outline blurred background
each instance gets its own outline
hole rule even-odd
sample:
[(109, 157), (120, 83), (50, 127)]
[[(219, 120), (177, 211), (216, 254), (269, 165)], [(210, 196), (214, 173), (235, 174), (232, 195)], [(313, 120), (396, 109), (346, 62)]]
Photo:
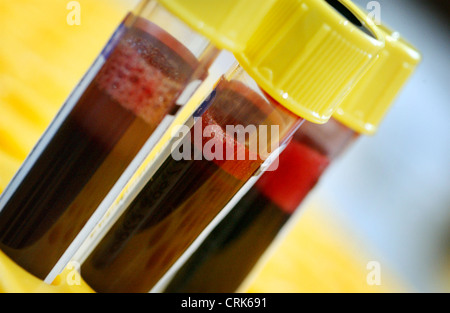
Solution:
[[(423, 62), (405, 87), (377, 134), (372, 137), (363, 137), (330, 168), (302, 208), (302, 214), (253, 275), (247, 290), (252, 292), (450, 292), (450, 148), (449, 63), (450, 47), (449, 2), (445, 0), (379, 0), (381, 17), (383, 22), (399, 32), (422, 52)], [(81, 25), (69, 26), (66, 21), (68, 0), (0, 0), (0, 192), (5, 187), (71, 91), (89, 67), (127, 11), (136, 5), (137, 0), (79, 0), (81, 7)], [(381, 273), (381, 285), (372, 286), (366, 281), (371, 269), (366, 268), (371, 261), (379, 262)], [(368, 8), (369, 0), (355, 0), (361, 7)]]
[[(450, 1), (397, 0), (393, 1), (381, 0), (381, 20), (400, 33), (421, 51), (424, 60), (403, 90), (376, 136), (362, 139), (330, 170), (314, 196), (326, 204), (319, 207), (322, 213), (340, 221), (365, 250), (370, 251), (374, 258), (391, 270), (413, 290), (423, 292), (450, 291), (450, 98), (449, 84), (450, 80), (450, 36)], [(360, 6), (365, 7), (370, 2), (365, 0), (355, 0)]]

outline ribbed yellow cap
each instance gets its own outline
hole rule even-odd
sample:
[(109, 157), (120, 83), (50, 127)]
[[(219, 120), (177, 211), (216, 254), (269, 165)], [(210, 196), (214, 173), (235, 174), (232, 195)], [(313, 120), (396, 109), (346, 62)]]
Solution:
[(192, 28), (206, 36), (216, 47), (234, 52), (243, 51), (249, 38), (260, 24), (267, 13), (278, 0), (157, 0), (167, 9), (179, 17)]
[[(384, 37), (367, 15), (350, 1), (344, 0), (327, 1), (309, 0), (278, 0), (268, 12), (249, 40), (244, 51), (235, 55), (241, 65), (265, 91), (292, 112), (314, 123), (324, 123), (328, 121), (346, 94), (373, 61), (384, 46)], [(366, 29), (366, 33), (343, 16), (349, 13)], [(342, 15), (327, 2), (346, 10)]]
[(379, 26), (380, 30), (384, 33), (386, 39), (385, 43), (385, 47), (380, 53), (378, 58), (371, 66), (361, 79), (354, 87), (338, 108), (333, 117), (349, 127), (360, 133), (368, 135), (373, 135), (377, 130), (379, 125), (390, 108), (396, 97), (406, 82), (412, 74), (421, 60), (421, 55), (413, 46), (400, 37), (399, 33), (392, 31), (385, 26)]

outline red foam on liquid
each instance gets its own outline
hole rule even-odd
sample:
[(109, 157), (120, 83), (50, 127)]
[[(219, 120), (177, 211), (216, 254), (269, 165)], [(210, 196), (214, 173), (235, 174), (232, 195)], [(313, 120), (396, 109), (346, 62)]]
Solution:
[[(204, 158), (212, 161), (234, 177), (241, 180), (247, 180), (259, 167), (263, 161), (256, 151), (252, 151), (242, 142), (237, 141), (234, 137), (234, 134), (228, 134), (226, 130), (226, 126), (236, 126), (241, 123), (247, 125), (254, 123), (256, 130), (262, 121), (267, 121), (274, 108), (260, 95), (241, 82), (237, 81), (230, 81), (222, 80), (218, 85), (216, 89), (217, 92), (214, 101), (202, 116), (202, 135), (208, 126), (212, 131), (210, 136), (202, 136), (202, 147), (199, 146), (200, 141), (193, 140), (198, 149), (202, 149)], [(204, 149), (205, 145), (221, 147), (221, 154), (212, 149)]]
[[(143, 119), (148, 123), (156, 127), (160, 122), (162, 118), (174, 105), (177, 98), (188, 83), (188, 79), (198, 64), (197, 60), (188, 50), (162, 29), (147, 21), (138, 19), (135, 25), (139, 26), (140, 34), (131, 28), (127, 31), (110, 56), (96, 78), (96, 82), (102, 90), (106, 91), (112, 98), (124, 107)], [(177, 50), (167, 50), (172, 48)]]
[[(238, 142), (217, 124), (217, 123), (207, 110), (202, 116), (202, 132), (204, 132), (206, 127), (212, 127), (214, 133), (209, 137), (202, 136), (202, 143), (203, 157), (213, 162), (223, 170), (240, 180), (247, 180), (259, 167), (262, 162), (261, 158), (256, 153), (252, 152), (243, 144)], [(215, 149), (204, 149), (206, 144), (213, 146), (221, 146), (221, 153), (216, 153)], [(197, 143), (194, 138), (194, 144), (199, 148)]]

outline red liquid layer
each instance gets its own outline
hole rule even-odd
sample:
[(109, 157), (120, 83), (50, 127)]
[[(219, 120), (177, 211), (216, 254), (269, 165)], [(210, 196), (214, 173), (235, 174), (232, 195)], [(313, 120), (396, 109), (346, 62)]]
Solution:
[(157, 26), (139, 18), (132, 28), (118, 28), (123, 32), (107, 60), (63, 122), (54, 134), (46, 133), (40, 143), (48, 141), (43, 151), (0, 212), (0, 248), (25, 269), (42, 279), (47, 275), (98, 206), (165, 116), (176, 107), (175, 101), (189, 82), (200, 77), (193, 77), (198, 65), (193, 55)]
[[(89, 285), (99, 292), (148, 292), (192, 243), (259, 167), (263, 160), (229, 160), (224, 155), (222, 160), (174, 160), (170, 155), (112, 228), (106, 235), (83, 265), (81, 271), (83, 277)], [(231, 138), (224, 130), (224, 125), (236, 125), (242, 123), (251, 123), (248, 118), (270, 120), (262, 108), (270, 106), (254, 92), (248, 92), (241, 83), (224, 81), (219, 84), (210, 106), (196, 123), (202, 123), (202, 130), (211, 125), (217, 131), (213, 139), (203, 138), (203, 147), (209, 140), (217, 140), (225, 149), (228, 144), (234, 146), (236, 152), (244, 150), (246, 157), (252, 154), (245, 146)], [(185, 137), (193, 154), (198, 153), (199, 144), (195, 140), (195, 124), (190, 134)]]

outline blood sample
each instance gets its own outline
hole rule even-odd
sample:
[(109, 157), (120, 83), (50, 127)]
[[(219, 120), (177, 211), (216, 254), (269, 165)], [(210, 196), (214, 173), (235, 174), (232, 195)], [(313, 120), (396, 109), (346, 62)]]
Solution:
[[(244, 184), (259, 168), (263, 160), (258, 153), (226, 132), (226, 125), (253, 125), (282, 126), (281, 136), (285, 136), (288, 130), (300, 123), (301, 119), (283, 108), (271, 99), (255, 92), (237, 80), (222, 80), (216, 88), (214, 97), (209, 101), (207, 109), (196, 122), (184, 140), (189, 140), (189, 148), (192, 154), (188, 159), (177, 160), (169, 156), (132, 202), (82, 266), (83, 278), (96, 290), (104, 292), (139, 292), (148, 291), (193, 242)], [(201, 160), (196, 160), (194, 155), (201, 155), (206, 151), (202, 148), (211, 140), (216, 141), (221, 147), (222, 158), (217, 156), (210, 161), (207, 155), (203, 155)], [(203, 134), (207, 127), (213, 127), (216, 133), (212, 139), (203, 137), (201, 142), (196, 141), (194, 127), (200, 127)], [(238, 159), (241, 152), (245, 159)], [(260, 135), (252, 133), (248, 136)]]
[[(208, 44), (208, 40), (184, 26), (170, 33), (148, 19), (140, 17), (139, 13), (129, 15), (117, 30), (95, 63), (74, 91), (10, 184), (0, 199), (0, 248), (22, 267), (43, 280), (119, 179), (139, 153), (143, 153), (143, 147), (149, 144), (155, 131), (168, 116), (175, 115), (181, 104), (176, 101), (184, 91), (206, 78), (209, 66), (219, 51)], [(178, 31), (197, 39), (197, 43), (187, 46), (173, 36)], [(168, 15), (167, 23), (182, 25), (176, 17)], [(157, 6), (153, 10), (157, 14), (164, 9)]]
[(211, 233), (178, 272), (164, 292), (235, 292), (286, 224), (304, 199), (317, 183), (320, 177), (331, 161), (349, 145), (358, 136), (355, 132), (333, 119), (323, 126), (307, 122), (301, 127), (279, 157), (278, 168), (274, 171), (266, 171), (255, 184), (242, 198), (231, 211)]

